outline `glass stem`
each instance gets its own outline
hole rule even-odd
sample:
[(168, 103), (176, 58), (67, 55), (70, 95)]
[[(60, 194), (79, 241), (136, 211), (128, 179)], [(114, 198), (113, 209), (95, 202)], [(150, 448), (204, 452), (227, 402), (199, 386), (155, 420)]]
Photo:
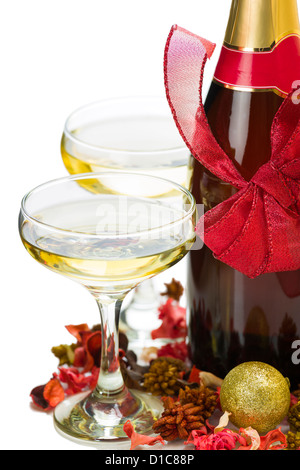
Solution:
[(119, 320), (120, 312), (123, 300), (127, 292), (121, 293), (116, 297), (96, 297), (97, 303), (99, 307), (101, 319), (101, 331), (102, 335), (101, 354), (101, 359), (100, 370), (97, 385), (94, 391), (94, 395), (110, 397), (123, 391), (126, 388), (124, 382), (120, 367), (119, 356)]

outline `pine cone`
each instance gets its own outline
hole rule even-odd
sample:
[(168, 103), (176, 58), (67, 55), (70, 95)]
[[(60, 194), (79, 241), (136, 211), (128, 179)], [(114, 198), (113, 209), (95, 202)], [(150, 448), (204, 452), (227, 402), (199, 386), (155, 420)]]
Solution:
[(161, 357), (152, 361), (148, 372), (144, 374), (144, 381), (143, 385), (146, 390), (154, 395), (166, 395), (171, 396), (176, 395), (180, 387), (180, 386), (177, 382), (180, 372), (185, 369), (184, 363), (180, 360), (169, 357)]
[(191, 389), (188, 387), (179, 391), (179, 395), (177, 401), (175, 401), (169, 397), (164, 399), (164, 406), (165, 410), (162, 414), (161, 418), (156, 421), (153, 426), (154, 433), (159, 433), (164, 440), (170, 441), (178, 438), (183, 439), (187, 439), (191, 431), (198, 429), (205, 425), (206, 420), (211, 416), (215, 409), (217, 404), (217, 394), (203, 385), (202, 385), (197, 389)]
[(200, 406), (204, 422), (213, 414), (216, 408), (218, 398), (216, 392), (207, 387), (201, 384), (200, 387), (191, 389), (187, 385), (184, 390), (180, 388), (178, 399), (182, 405), (189, 403), (191, 403), (195, 405)]
[(192, 403), (188, 403), (183, 405), (178, 401), (174, 402), (169, 396), (164, 402), (165, 410), (162, 414), (161, 418), (156, 421), (153, 426), (154, 432), (161, 435), (164, 440), (169, 441), (175, 440), (177, 438), (186, 440), (192, 430), (199, 429), (204, 425), (204, 420), (201, 414), (201, 406), (196, 406)]

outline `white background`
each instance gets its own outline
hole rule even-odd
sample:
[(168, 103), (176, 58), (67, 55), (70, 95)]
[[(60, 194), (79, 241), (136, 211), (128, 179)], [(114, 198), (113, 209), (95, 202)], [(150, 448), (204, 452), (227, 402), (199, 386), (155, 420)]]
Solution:
[(17, 449), (40, 450), (82, 450), (86, 449), (59, 436), (53, 428), (51, 415), (31, 409), (29, 394), (33, 387), (46, 383), (57, 368), (57, 361), (50, 351), (53, 345), (72, 342), (73, 338), (66, 331), (63, 325), (87, 322), (90, 326), (99, 322), (97, 307), (91, 296), (80, 286), (43, 268), (28, 255), (19, 239), (17, 222), (20, 202), (26, 192), (39, 184), (67, 174), (60, 157), (60, 140), (66, 116), (77, 107), (99, 99), (133, 95), (164, 95), (163, 74), (163, 51), (171, 25), (177, 24), (216, 43), (218, 47), (206, 70), (206, 88), (212, 76), (224, 35), (231, 1), (226, 0), (32, 0), (2, 0), (0, 8), (0, 50), (1, 84), (0, 118), (1, 180), (0, 188), (1, 204), (1, 307), (0, 338), (1, 448), (7, 450)]

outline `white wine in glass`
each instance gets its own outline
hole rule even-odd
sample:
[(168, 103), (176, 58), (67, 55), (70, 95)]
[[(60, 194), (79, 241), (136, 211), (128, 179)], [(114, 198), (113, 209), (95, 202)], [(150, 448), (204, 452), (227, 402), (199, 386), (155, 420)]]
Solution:
[[(56, 428), (64, 435), (82, 442), (97, 443), (102, 440), (122, 438), (127, 437), (122, 427), (129, 418), (137, 432), (149, 433), (161, 410), (160, 401), (149, 395), (127, 388), (124, 382), (119, 361), (119, 316), (122, 302), (126, 295), (141, 282), (165, 270), (182, 259), (192, 246), (195, 239), (196, 207), (194, 200), (188, 190), (170, 181), (150, 176), (115, 171), (111, 172), (71, 176), (46, 183), (29, 192), (22, 201), (19, 219), (20, 236), (27, 251), (44, 266), (77, 282), (88, 290), (96, 300), (100, 311), (102, 339), (100, 372), (96, 388), (91, 392), (69, 398), (56, 407), (54, 417)], [(93, 180), (106, 190), (90, 191), (86, 189)], [(155, 196), (158, 186), (164, 189), (162, 198)], [(118, 193), (106, 189), (116, 185), (119, 189)]]
[(166, 99), (155, 97), (132, 97), (128, 98), (110, 99), (93, 103), (82, 107), (73, 112), (66, 120), (61, 143), (61, 152), (64, 165), (70, 174), (75, 174), (91, 172), (100, 172), (112, 170), (120, 170), (156, 176), (173, 181), (189, 189), (192, 175), (192, 161), (189, 150), (185, 145), (177, 129), (173, 119)]

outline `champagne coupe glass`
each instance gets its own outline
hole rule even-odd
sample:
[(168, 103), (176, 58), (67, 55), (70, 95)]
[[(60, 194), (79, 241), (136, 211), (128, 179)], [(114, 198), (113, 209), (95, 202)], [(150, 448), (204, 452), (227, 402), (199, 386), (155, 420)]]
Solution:
[[(159, 401), (149, 394), (127, 389), (124, 383), (119, 361), (118, 332), (119, 313), (124, 297), (143, 280), (148, 279), (175, 264), (189, 251), (195, 239), (196, 204), (189, 191), (176, 183), (156, 177), (119, 171), (81, 174), (58, 179), (41, 185), (27, 194), (22, 201), (19, 219), (20, 236), (28, 252), (44, 266), (77, 282), (86, 288), (94, 297), (100, 309), (102, 334), (101, 363), (97, 387), (87, 394), (69, 398), (56, 407), (54, 415), (55, 426), (66, 436), (96, 443), (102, 439), (126, 438), (123, 428), (124, 422), (130, 419), (137, 432), (150, 433), (154, 421), (161, 412)], [(86, 190), (94, 184), (94, 191)]]
[[(61, 143), (61, 152), (64, 165), (70, 174), (74, 174), (99, 171), (121, 169), (126, 171), (157, 176), (171, 180), (189, 189), (192, 173), (192, 162), (189, 151), (181, 138), (173, 120), (167, 100), (161, 97), (138, 97), (133, 97), (102, 100), (82, 107), (71, 114), (66, 121)], [(141, 284), (124, 302), (121, 314), (122, 325), (129, 340), (134, 341), (135, 347), (146, 346), (148, 340), (151, 344), (151, 331), (160, 325), (158, 318), (159, 295), (156, 291), (153, 281), (149, 280)], [(157, 195), (161, 189), (157, 184)], [(90, 189), (95, 190), (94, 184)]]

